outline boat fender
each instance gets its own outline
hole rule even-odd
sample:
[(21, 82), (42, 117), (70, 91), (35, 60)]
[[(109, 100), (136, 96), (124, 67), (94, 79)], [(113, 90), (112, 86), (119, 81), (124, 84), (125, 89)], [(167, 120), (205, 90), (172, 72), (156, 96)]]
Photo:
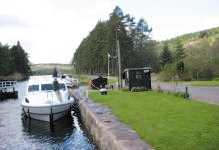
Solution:
[(28, 103), (29, 103), (29, 100), (26, 98), (25, 97), (25, 102)]

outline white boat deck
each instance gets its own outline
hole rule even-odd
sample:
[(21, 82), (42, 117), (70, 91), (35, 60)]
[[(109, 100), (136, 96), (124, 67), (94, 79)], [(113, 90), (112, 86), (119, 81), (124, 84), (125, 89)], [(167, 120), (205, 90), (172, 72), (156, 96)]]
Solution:
[[(74, 102), (74, 98), (69, 96), (69, 92), (64, 79), (56, 78), (51, 77), (53, 76), (31, 76), (28, 85), (28, 93), (26, 97), (22, 102), (22, 105), (24, 109), (25, 113), (27, 113), (31, 117), (35, 119), (47, 121), (51, 120), (49, 118), (51, 114), (55, 114), (54, 116), (54, 120), (56, 120), (65, 115), (67, 111), (71, 108), (71, 106)], [(57, 80), (60, 86), (60, 90), (54, 91), (53, 83), (55, 79)]]

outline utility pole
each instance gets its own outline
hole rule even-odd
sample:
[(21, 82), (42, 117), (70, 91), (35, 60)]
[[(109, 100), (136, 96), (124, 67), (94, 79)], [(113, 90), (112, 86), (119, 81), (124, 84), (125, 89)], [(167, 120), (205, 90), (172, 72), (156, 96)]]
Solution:
[(107, 53), (108, 61), (108, 79), (109, 81), (110, 71), (110, 55), (111, 54)]
[(117, 53), (118, 57), (118, 87), (119, 89), (122, 88), (122, 84), (121, 71), (121, 59), (120, 46), (119, 42), (118, 33), (120, 30), (120, 26), (116, 27), (116, 41), (117, 51), (118, 55)]

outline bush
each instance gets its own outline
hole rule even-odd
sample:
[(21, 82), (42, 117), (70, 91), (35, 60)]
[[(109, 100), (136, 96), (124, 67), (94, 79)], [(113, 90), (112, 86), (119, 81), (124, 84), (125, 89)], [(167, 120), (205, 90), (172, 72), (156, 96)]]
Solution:
[(213, 74), (213, 70), (209, 68), (207, 69), (206, 69), (200, 73), (199, 79), (200, 78), (202, 80), (212, 80), (214, 76)]
[(219, 77), (215, 77), (217, 78), (214, 78), (214, 81), (219, 81)]
[(163, 71), (161, 71), (158, 78), (163, 81), (168, 81), (173, 80), (176, 75), (176, 72), (175, 63), (171, 64), (168, 64), (164, 66)]
[(160, 85), (158, 85), (156, 91), (161, 92), (159, 93), (163, 93), (164, 92)]
[(191, 81), (192, 80), (192, 76), (188, 73), (184, 73), (180, 80), (187, 81)]
[(177, 93), (173, 93), (173, 95), (187, 99), (191, 96), (187, 93), (185, 92), (175, 92)]

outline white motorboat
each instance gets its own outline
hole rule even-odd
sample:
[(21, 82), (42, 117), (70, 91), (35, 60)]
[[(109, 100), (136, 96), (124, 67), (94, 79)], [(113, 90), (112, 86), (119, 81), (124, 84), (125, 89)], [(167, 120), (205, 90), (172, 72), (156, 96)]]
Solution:
[(62, 77), (60, 78), (65, 79), (65, 84), (66, 82), (67, 87), (72, 88), (77, 88), (79, 86), (79, 82), (78, 79), (71, 77), (73, 76), (68, 74), (64, 74), (60, 76)]
[[(54, 121), (64, 116), (70, 111), (71, 107), (74, 102), (74, 98), (70, 96), (66, 85), (64, 81), (62, 79), (58, 78), (54, 78), (51, 76), (31, 76), (28, 85), (27, 94), (26, 98), (22, 101), (22, 105), (24, 113), (29, 117), (34, 119), (46, 121)], [(56, 85), (54, 84), (57, 83)]]

